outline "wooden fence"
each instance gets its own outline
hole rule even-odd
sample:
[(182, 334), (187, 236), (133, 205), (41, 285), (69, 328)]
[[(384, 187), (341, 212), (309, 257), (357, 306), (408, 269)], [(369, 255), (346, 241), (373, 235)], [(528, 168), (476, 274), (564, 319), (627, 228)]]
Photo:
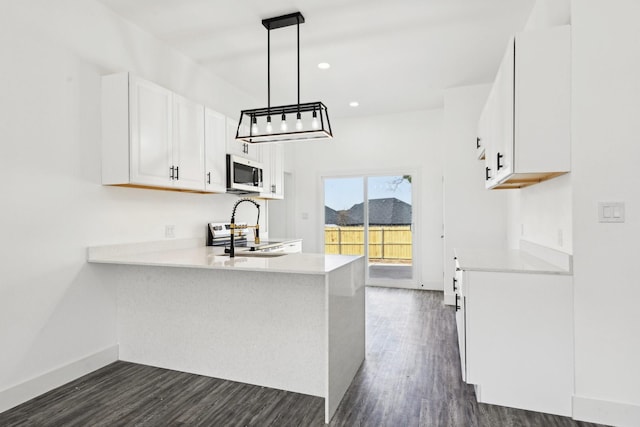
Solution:
[[(412, 231), (409, 225), (403, 226), (369, 226), (369, 260), (388, 260), (411, 261), (412, 257)], [(357, 255), (364, 255), (364, 226), (325, 226), (325, 253), (330, 254)]]

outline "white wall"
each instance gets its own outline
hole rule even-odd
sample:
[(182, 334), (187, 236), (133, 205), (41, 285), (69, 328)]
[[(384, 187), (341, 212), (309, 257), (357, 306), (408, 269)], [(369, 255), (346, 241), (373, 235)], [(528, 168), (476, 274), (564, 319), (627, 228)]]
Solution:
[[(567, 174), (539, 184), (517, 190), (508, 190), (508, 214), (507, 230), (508, 248), (518, 249), (520, 238), (567, 253), (572, 254), (572, 237), (571, 175)], [(524, 30), (530, 30), (569, 24), (571, 20), (571, 13), (570, 0), (537, 0), (532, 10)]]
[(517, 190), (511, 190), (509, 205), (509, 247), (518, 249), (520, 238), (567, 253), (571, 254), (573, 249), (572, 208), (572, 177), (570, 173), (544, 182)]
[(346, 119), (341, 121), (331, 120), (335, 137), (331, 140), (300, 143), (295, 146), (296, 224), (296, 234), (304, 239), (304, 251), (309, 252), (323, 252), (323, 191), (320, 177), (359, 173), (364, 174), (378, 171), (400, 173), (404, 170), (416, 170), (420, 179), (412, 181), (418, 189), (418, 200), (413, 200), (414, 212), (419, 212), (416, 219), (417, 233), (414, 243), (417, 249), (418, 279), (416, 286), (424, 285), (424, 289), (442, 289), (442, 242), (440, 237), (442, 224), (442, 161), (441, 142), (442, 110), (429, 110), (374, 117)]
[(537, 0), (532, 9), (524, 29), (525, 31), (530, 29), (566, 25), (571, 23), (571, 0)]
[(109, 270), (86, 264), (85, 248), (92, 245), (164, 239), (164, 224), (174, 224), (176, 237), (204, 236), (206, 222), (228, 218), (236, 197), (228, 195), (203, 195), (173, 192), (104, 187), (100, 183), (100, 77), (105, 74), (127, 70), (235, 117), (241, 108), (256, 104), (253, 100), (139, 30), (118, 18), (97, 2), (90, 0), (23, 0), (0, 2), (0, 136), (2, 168), (0, 221), (4, 229), (0, 250), (0, 412), (12, 404), (7, 389), (115, 345), (115, 289), (111, 286)]
[(489, 191), (485, 189), (484, 172), (485, 162), (477, 159), (475, 151), (478, 121), (492, 85), (478, 85), (448, 89), (444, 95), (444, 213), (445, 235), (444, 244), (445, 302), (452, 304), (454, 299), (451, 283), (454, 273), (453, 250), (457, 248), (473, 249), (480, 248), (506, 248), (507, 195), (505, 191)]
[[(637, 261), (640, 232), (639, 201), (640, 119), (640, 3), (636, 0), (574, 0), (572, 4), (573, 50), (573, 141), (572, 148), (575, 308), (576, 415), (609, 424), (635, 426), (640, 425), (640, 312), (636, 303), (640, 300), (640, 287), (637, 273), (631, 268)], [(597, 206), (598, 201), (622, 201), (626, 203), (626, 222), (622, 224), (598, 223)]]

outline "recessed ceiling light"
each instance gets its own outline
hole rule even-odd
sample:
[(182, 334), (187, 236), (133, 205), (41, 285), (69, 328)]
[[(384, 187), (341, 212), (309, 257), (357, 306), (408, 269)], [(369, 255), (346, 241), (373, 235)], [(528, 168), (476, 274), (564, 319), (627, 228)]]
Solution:
[(322, 62), (318, 64), (318, 68), (321, 69), (325, 70), (330, 68), (331, 67), (329, 63), (323, 62)]
[(357, 107), (359, 106), (359, 102), (355, 101), (353, 101), (349, 103), (349, 106), (353, 107)]

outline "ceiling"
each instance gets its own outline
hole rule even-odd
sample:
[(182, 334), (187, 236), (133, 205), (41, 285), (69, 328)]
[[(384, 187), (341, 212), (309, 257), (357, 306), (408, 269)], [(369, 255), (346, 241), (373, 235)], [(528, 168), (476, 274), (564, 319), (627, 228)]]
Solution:
[[(116, 13), (194, 60), (256, 99), (259, 103), (245, 108), (265, 107), (267, 103), (267, 31), (261, 24), (262, 19), (300, 11), (307, 21), (300, 26), (301, 102), (323, 101), (333, 117), (373, 115), (442, 107), (444, 88), (492, 82), (510, 36), (523, 29), (535, 0), (215, 0), (99, 0)], [(296, 103), (296, 30), (294, 26), (271, 31), (271, 105), (282, 105)], [(332, 68), (321, 71), (316, 65), (327, 61)], [(350, 101), (359, 101), (359, 108), (348, 107)]]

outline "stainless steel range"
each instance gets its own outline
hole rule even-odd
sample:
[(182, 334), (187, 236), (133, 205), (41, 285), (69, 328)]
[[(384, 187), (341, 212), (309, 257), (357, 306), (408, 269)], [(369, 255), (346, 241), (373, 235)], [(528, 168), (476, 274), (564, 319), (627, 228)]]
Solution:
[[(208, 230), (207, 237), (207, 246), (229, 246), (231, 238), (231, 226), (229, 222), (224, 223), (222, 222), (213, 222), (208, 224), (207, 229)], [(247, 242), (246, 231), (248, 230), (240, 228), (235, 230), (235, 242), (236, 246), (246, 246)], [(240, 226), (245, 226), (247, 223), (236, 223)]]

